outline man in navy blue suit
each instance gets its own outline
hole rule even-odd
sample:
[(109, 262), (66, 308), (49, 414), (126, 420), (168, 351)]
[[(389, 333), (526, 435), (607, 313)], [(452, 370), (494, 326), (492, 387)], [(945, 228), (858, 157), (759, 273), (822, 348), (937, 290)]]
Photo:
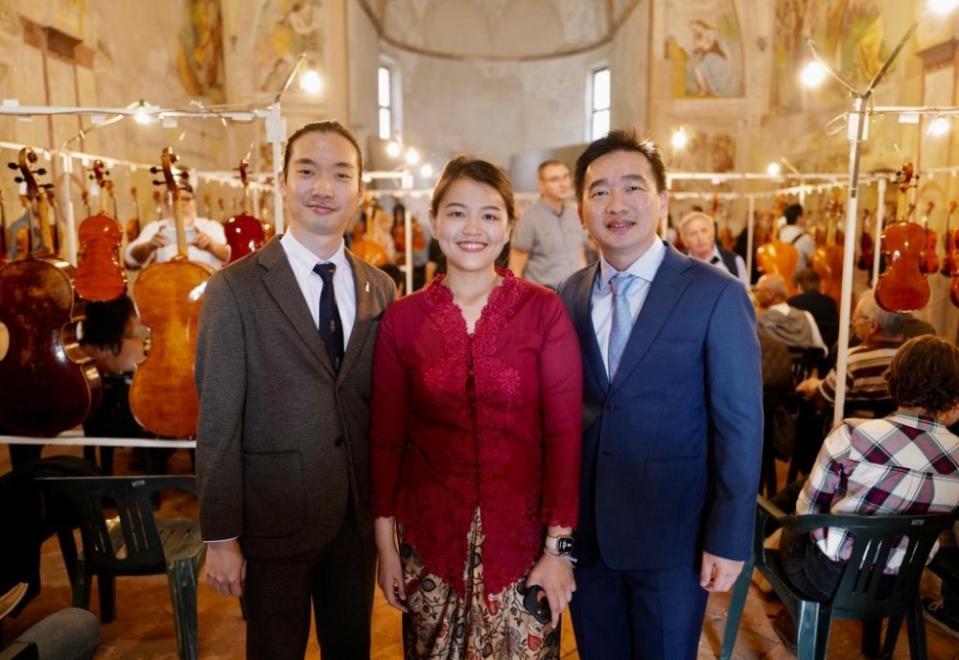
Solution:
[(585, 660), (680, 659), (696, 657), (708, 593), (729, 590), (750, 551), (762, 444), (762, 415), (760, 357), (754, 314), (744, 286), (727, 273), (677, 252), (655, 233), (668, 206), (664, 165), (656, 144), (631, 132), (615, 131), (589, 145), (576, 163), (575, 182), (581, 218), (601, 249), (601, 261), (572, 275), (558, 289), (577, 328), (584, 357), (584, 425), (580, 520), (574, 544), (577, 588), (571, 606), (579, 654)]

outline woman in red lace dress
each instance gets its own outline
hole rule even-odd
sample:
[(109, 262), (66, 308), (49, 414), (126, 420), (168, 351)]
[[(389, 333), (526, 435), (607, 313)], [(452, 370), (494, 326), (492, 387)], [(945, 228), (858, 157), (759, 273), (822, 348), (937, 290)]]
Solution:
[[(431, 199), (431, 228), (447, 259), (447, 271), (425, 288), (392, 304), (382, 317), (374, 359), (371, 446), (373, 505), (379, 561), (378, 582), (388, 601), (404, 613), (404, 647), (408, 658), (558, 658), (560, 617), (575, 589), (569, 558), (556, 554), (556, 538), (569, 537), (577, 519), (582, 407), (581, 359), (576, 334), (559, 298), (551, 291), (495, 268), (494, 262), (507, 240), (515, 215), (511, 185), (503, 172), (489, 163), (460, 156), (447, 165)], [(552, 619), (541, 625), (522, 604), (528, 585), (541, 585), (552, 610)]]

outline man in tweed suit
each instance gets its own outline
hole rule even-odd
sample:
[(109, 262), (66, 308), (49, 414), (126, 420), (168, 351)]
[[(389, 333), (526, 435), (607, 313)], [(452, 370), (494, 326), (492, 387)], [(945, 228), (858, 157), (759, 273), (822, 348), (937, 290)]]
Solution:
[(289, 232), (213, 276), (208, 284), (198, 335), (196, 377), (200, 398), (197, 446), (197, 477), (203, 538), (208, 544), (206, 568), (209, 583), (223, 595), (246, 596), (248, 658), (302, 659), (309, 636), (311, 601), (322, 655), (326, 658), (369, 658), (375, 553), (369, 509), (368, 445), (369, 399), (372, 354), (380, 315), (396, 294), (390, 277), (344, 250), (343, 231), (363, 198), (362, 156), (354, 137), (336, 121), (306, 124), (287, 141), (281, 186), (289, 218)]

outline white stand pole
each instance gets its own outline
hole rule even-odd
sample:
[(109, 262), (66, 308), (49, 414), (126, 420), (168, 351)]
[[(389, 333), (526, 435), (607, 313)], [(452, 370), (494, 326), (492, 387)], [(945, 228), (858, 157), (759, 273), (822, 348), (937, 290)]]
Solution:
[(874, 289), (878, 281), (880, 266), (880, 259), (882, 252), (882, 232), (885, 210), (885, 198), (887, 183), (886, 178), (880, 178), (878, 182), (878, 200), (875, 218), (874, 241), (874, 259), (872, 269), (872, 274), (871, 285)]
[(77, 232), (71, 195), (71, 175), (73, 168), (71, 158), (67, 155), (61, 153), (58, 157), (60, 166), (60, 180), (56, 186), (57, 206), (63, 221), (64, 236), (60, 236), (61, 245), (65, 248), (65, 255), (68, 262), (73, 266), (77, 266), (78, 260)]
[(858, 208), (858, 183), (860, 156), (860, 149), (868, 116), (864, 109), (864, 99), (859, 95), (854, 102), (854, 108), (849, 117), (849, 122), (855, 122), (855, 135), (850, 139), (849, 176), (846, 210), (846, 224), (840, 305), (839, 326), (834, 404), (833, 427), (839, 426), (843, 418), (846, 390), (847, 356), (849, 345), (849, 329), (851, 314), (851, 298), (856, 238), (855, 231)]
[(282, 168), (282, 145), (286, 138), (285, 122), (281, 115), (279, 102), (270, 106), (266, 120), (267, 140), (272, 144), (272, 153), (274, 184), (273, 188), (274, 208), (274, 226), (276, 235), (282, 235), (284, 231), (284, 217), (283, 200), (280, 185), (280, 180), (283, 175)]
[(755, 208), (755, 196), (751, 194), (748, 197), (747, 237), (746, 260), (746, 272), (747, 278), (751, 284), (752, 272), (752, 266), (754, 255)]
[(411, 215), (408, 210), (404, 210), (404, 229), (405, 251), (405, 263), (406, 267), (405, 274), (405, 293), (409, 294), (413, 292), (413, 274), (414, 270), (413, 257), (412, 234), (413, 236)]

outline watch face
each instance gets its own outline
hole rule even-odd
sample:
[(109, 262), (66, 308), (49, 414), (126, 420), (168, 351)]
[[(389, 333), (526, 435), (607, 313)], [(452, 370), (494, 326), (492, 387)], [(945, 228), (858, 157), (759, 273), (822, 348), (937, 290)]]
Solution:
[(561, 554), (569, 554), (573, 552), (574, 546), (574, 539), (571, 537), (561, 537), (557, 539), (557, 552)]

